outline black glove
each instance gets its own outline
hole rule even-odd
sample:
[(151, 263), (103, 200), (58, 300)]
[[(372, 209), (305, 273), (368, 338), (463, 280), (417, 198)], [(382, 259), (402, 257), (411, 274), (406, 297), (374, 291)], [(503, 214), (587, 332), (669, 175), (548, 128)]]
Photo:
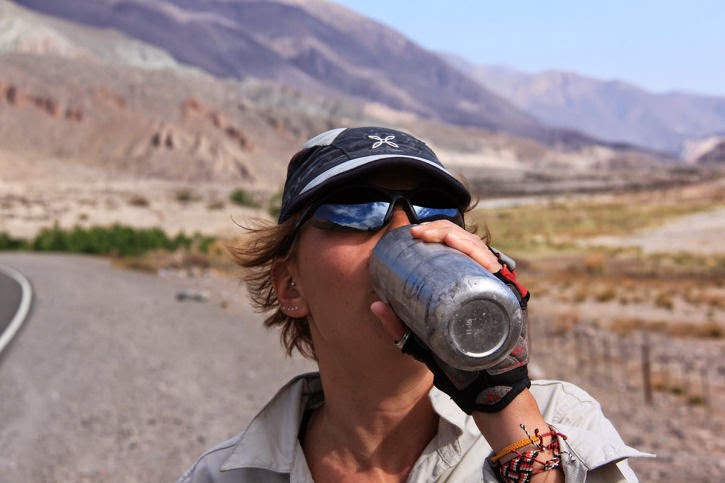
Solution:
[(508, 356), (502, 361), (489, 369), (478, 371), (464, 371), (451, 367), (436, 357), (422, 341), (412, 333), (401, 349), (405, 353), (409, 354), (427, 365), (434, 375), (434, 386), (449, 395), (460, 408), (468, 414), (477, 411), (490, 413), (499, 411), (507, 406), (517, 395), (530, 386), (527, 368), (528, 359), (527, 336), (527, 303), (530, 295), (528, 291), (516, 281), (515, 276), (506, 263), (502, 263), (503, 268), (494, 275), (511, 288), (521, 304), (523, 320), (522, 330), (516, 345)]

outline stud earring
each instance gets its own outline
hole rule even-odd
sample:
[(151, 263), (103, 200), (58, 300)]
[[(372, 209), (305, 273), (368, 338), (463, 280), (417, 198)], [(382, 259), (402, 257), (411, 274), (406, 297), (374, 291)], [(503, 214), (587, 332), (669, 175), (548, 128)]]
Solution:
[(294, 280), (290, 280), (289, 285), (290, 287), (294, 287), (296, 286), (296, 282)]

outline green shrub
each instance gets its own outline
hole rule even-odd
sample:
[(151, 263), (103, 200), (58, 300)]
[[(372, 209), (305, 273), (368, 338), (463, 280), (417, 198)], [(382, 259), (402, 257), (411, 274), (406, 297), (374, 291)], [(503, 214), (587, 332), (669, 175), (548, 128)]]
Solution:
[(145, 229), (136, 229), (119, 225), (114, 225), (110, 227), (92, 227), (88, 228), (76, 227), (71, 230), (65, 230), (56, 226), (44, 229), (38, 234), (31, 244), (31, 248), (36, 251), (49, 251), (122, 256), (137, 255), (151, 249), (172, 247), (172, 243), (159, 228)]
[(249, 193), (247, 193), (244, 189), (238, 188), (233, 191), (230, 195), (230, 201), (238, 205), (250, 207), (258, 207), (258, 204)]
[(140, 256), (154, 250), (198, 252), (207, 256), (212, 248), (216, 246), (216, 238), (199, 234), (188, 236), (182, 232), (170, 239), (160, 228), (139, 229), (120, 225), (114, 225), (110, 227), (92, 227), (86, 228), (78, 227), (68, 230), (55, 226), (41, 230), (35, 238), (29, 241), (13, 238), (0, 231), (0, 250), (28, 250), (44, 252), (58, 252), (113, 256), (128, 258)]
[(19, 250), (27, 247), (27, 244), (24, 240), (11, 237), (11, 236), (4, 232), (0, 232), (0, 251)]
[(201, 197), (189, 189), (182, 189), (176, 192), (176, 200), (181, 203), (188, 203), (194, 201), (198, 201)]
[(170, 239), (160, 228), (139, 229), (120, 225), (114, 225), (110, 227), (92, 227), (88, 228), (76, 227), (71, 230), (65, 230), (56, 226), (42, 230), (30, 244), (29, 248), (35, 251), (48, 251), (123, 256), (135, 256), (140, 255), (148, 251), (162, 249), (173, 251), (179, 249), (191, 249), (194, 245), (204, 251), (214, 242), (214, 238), (197, 235), (190, 237), (181, 233)]

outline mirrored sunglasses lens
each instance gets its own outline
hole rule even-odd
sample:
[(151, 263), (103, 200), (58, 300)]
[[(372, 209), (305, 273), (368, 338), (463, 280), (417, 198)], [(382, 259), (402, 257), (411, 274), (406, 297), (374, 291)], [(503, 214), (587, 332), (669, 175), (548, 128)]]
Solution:
[(412, 206), (415, 212), (419, 222), (432, 221), (443, 219), (449, 220), (463, 227), (463, 220), (460, 211), (456, 208), (433, 208), (421, 206)]
[(324, 229), (331, 229), (359, 231), (371, 231), (379, 229), (384, 225), (385, 219), (390, 203), (382, 201), (355, 204), (332, 204), (332, 203), (320, 205), (315, 211), (312, 217), (312, 221), (315, 226)]

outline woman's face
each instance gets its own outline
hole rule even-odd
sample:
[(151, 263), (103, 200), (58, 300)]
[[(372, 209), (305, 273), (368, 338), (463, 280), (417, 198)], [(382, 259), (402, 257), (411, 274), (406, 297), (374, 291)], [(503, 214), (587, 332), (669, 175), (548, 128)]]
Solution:
[[(370, 233), (326, 231), (315, 227), (308, 223), (301, 228), (295, 257), (290, 263), (290, 274), (304, 300), (316, 353), (321, 364), (326, 360), (339, 364), (362, 364), (367, 367), (378, 362), (389, 365), (391, 358), (402, 359), (401, 354), (370, 309), (370, 305), (378, 299), (372, 287), (368, 270), (369, 259), (373, 249), (381, 237), (394, 228), (410, 224), (407, 214), (401, 207), (395, 207), (391, 221), (379, 231)], [(421, 180), (399, 171), (378, 172), (367, 180), (370, 184), (386, 189), (407, 190), (414, 189)], [(406, 362), (413, 359), (405, 357)]]

